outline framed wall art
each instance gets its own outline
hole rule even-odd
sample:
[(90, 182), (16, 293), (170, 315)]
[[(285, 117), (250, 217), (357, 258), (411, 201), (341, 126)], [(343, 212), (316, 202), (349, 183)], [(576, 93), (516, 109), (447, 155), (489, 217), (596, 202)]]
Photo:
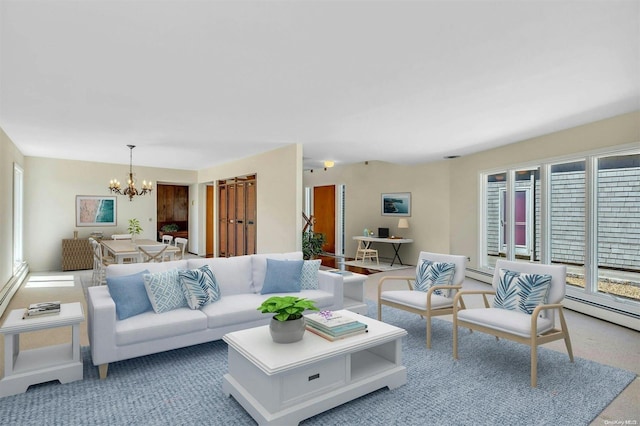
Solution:
[(403, 192), (401, 193), (383, 193), (381, 198), (382, 216), (411, 216), (411, 192)]
[(84, 196), (78, 195), (76, 198), (76, 227), (83, 227), (117, 226), (117, 200), (115, 196)]

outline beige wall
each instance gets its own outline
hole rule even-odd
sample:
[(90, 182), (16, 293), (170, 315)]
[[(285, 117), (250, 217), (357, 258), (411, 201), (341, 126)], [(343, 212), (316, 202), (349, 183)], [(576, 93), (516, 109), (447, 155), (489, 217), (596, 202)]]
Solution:
[[(72, 238), (74, 230), (79, 230), (79, 237), (87, 237), (92, 231), (101, 231), (107, 237), (115, 233), (126, 233), (129, 218), (138, 218), (144, 231), (140, 237), (156, 239), (156, 193), (135, 198), (130, 202), (126, 196), (117, 195), (117, 225), (106, 227), (76, 227), (75, 208), (76, 195), (109, 195), (108, 183), (113, 177), (123, 182), (127, 177), (129, 166), (112, 164), (33, 157), (25, 157), (25, 258), (32, 271), (53, 271), (61, 269), (61, 239)], [(133, 166), (137, 179), (151, 180), (155, 183), (191, 184), (196, 181), (197, 172)]]
[[(300, 232), (302, 228), (302, 146), (298, 143), (230, 163), (203, 170), (198, 173), (200, 199), (205, 200), (205, 186), (218, 180), (253, 174), (257, 174), (257, 253), (283, 252), (301, 250), (301, 241)], [(202, 202), (199, 209), (200, 223), (204, 223), (206, 203)], [(199, 243), (199, 252), (204, 254), (206, 241), (204, 236)], [(204, 228), (200, 235), (205, 235)]]
[[(484, 170), (605, 148), (625, 144), (640, 143), (640, 112), (635, 112), (581, 126), (456, 159), (413, 166), (403, 166), (380, 162), (361, 163), (304, 173), (304, 187), (346, 184), (345, 219), (346, 240), (345, 255), (354, 257), (356, 245), (350, 237), (361, 234), (364, 228), (390, 227), (391, 233), (397, 233), (397, 219), (380, 215), (380, 194), (386, 192), (412, 192), (412, 215), (409, 219), (410, 229), (400, 232), (416, 241), (410, 246), (403, 246), (401, 253), (404, 262), (415, 264), (419, 250), (446, 252), (468, 256), (471, 260), (467, 267), (478, 267), (478, 211), (479, 173)], [(389, 257), (392, 253), (388, 248), (381, 252), (381, 256)]]
[(0, 201), (0, 240), (0, 289), (8, 282), (13, 275), (13, 176), (14, 162), (24, 168), (24, 157), (0, 127)]
[(451, 211), (450, 246), (453, 253), (463, 254), (472, 257), (468, 267), (478, 267), (479, 199), (479, 174), (483, 171), (503, 167), (510, 167), (528, 162), (560, 157), (576, 153), (597, 150), (624, 144), (640, 144), (640, 112), (634, 112), (524, 141), (452, 160), (450, 187), (452, 193), (450, 211)]
[[(400, 235), (414, 240), (414, 244), (409, 244), (401, 246), (400, 255), (404, 263), (415, 264), (420, 251), (449, 252), (450, 201), (449, 178), (450, 161), (444, 161), (431, 163), (427, 165), (407, 166), (369, 160), (368, 165), (361, 163), (336, 167), (326, 170), (320, 169), (304, 172), (304, 187), (345, 184), (345, 256), (354, 257), (357, 245), (351, 237), (362, 235), (364, 228), (376, 231), (378, 227), (389, 227), (391, 235)], [(410, 229), (398, 230), (398, 217), (381, 216), (381, 193), (410, 192), (412, 205), (411, 217), (407, 217)], [(378, 244), (379, 255), (389, 259), (393, 258), (393, 249), (385, 244)]]
[[(107, 187), (109, 180), (116, 178), (124, 182), (128, 172), (128, 165), (123, 165), (32, 157), (24, 157), (25, 179), (25, 258), (32, 271), (53, 271), (61, 269), (61, 239), (72, 238), (74, 230), (78, 230), (80, 237), (87, 237), (92, 231), (102, 231), (106, 237), (116, 233), (126, 233), (129, 218), (139, 218), (144, 229), (142, 238), (155, 238), (157, 204), (155, 194), (137, 197), (131, 203), (126, 196), (117, 195), (117, 225), (108, 227), (75, 227), (75, 195), (109, 195)], [(292, 251), (300, 249), (300, 239), (297, 230), (301, 228), (301, 216), (302, 149), (300, 145), (290, 146), (198, 172), (133, 166), (137, 178), (161, 183), (189, 185), (190, 252), (204, 255), (205, 233), (205, 184), (219, 179), (252, 173), (258, 173), (258, 226), (258, 252)], [(2, 253), (1, 259), (10, 272), (11, 252), (11, 238), (3, 238), (0, 247), (8, 253)], [(11, 235), (11, 221), (2, 220), (2, 227)], [(12, 189), (3, 180), (2, 190), (11, 195)], [(13, 157), (2, 153), (3, 174), (5, 173), (5, 158)], [(11, 178), (12, 162), (8, 161), (6, 168)], [(3, 138), (3, 150), (8, 150), (8, 145)]]

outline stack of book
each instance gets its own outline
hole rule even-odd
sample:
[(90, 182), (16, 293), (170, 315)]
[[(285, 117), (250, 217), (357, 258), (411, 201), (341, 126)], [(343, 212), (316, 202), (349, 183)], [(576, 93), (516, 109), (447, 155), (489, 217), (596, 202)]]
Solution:
[(60, 304), (59, 300), (54, 302), (44, 302), (32, 304), (26, 309), (22, 319), (32, 318), (36, 318), (48, 315), (52, 315), (60, 313)]
[(320, 313), (309, 314), (305, 316), (306, 320), (306, 329), (328, 340), (333, 341), (368, 332), (367, 325), (350, 316), (346, 316), (328, 311), (324, 311)]

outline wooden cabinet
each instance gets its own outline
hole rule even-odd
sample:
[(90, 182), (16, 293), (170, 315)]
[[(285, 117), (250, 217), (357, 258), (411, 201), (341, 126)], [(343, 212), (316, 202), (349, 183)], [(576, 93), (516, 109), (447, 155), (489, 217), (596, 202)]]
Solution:
[(90, 243), (88, 239), (62, 239), (62, 271), (75, 270), (80, 270), (93, 269), (93, 251)]
[(218, 257), (228, 257), (256, 253), (256, 211), (257, 201), (256, 197), (257, 183), (256, 175), (237, 177), (218, 181), (218, 218), (219, 222)]
[(175, 224), (179, 226), (179, 231), (188, 232), (189, 196), (189, 190), (188, 186), (180, 185), (170, 185), (158, 184), (156, 189), (157, 197), (157, 231), (161, 233), (161, 228), (166, 225)]

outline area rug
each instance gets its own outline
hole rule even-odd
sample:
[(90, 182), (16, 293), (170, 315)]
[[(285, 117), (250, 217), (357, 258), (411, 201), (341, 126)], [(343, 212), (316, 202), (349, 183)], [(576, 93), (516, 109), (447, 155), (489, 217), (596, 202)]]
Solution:
[(352, 266), (362, 268), (364, 268), (375, 271), (383, 271), (383, 272), (396, 270), (409, 269), (414, 269), (416, 266), (408, 265), (403, 265), (396, 262), (393, 266), (389, 263), (381, 262), (380, 261), (378, 265), (376, 262), (368, 261), (348, 261), (344, 262), (344, 266)]
[[(531, 425), (587, 425), (635, 378), (634, 373), (582, 359), (570, 363), (566, 354), (541, 348), (539, 352), (538, 388), (529, 387), (529, 352), (527, 347), (479, 333), (462, 332), (460, 339), (460, 361), (451, 358), (451, 322), (433, 319), (433, 349), (426, 351), (424, 322), (418, 316), (384, 307), (383, 317), (386, 321), (405, 328), (409, 335), (403, 339), (403, 362), (408, 368), (408, 384), (391, 391), (385, 388), (303, 421), (301, 425), (483, 425), (506, 424)], [(82, 348), (84, 360), (84, 380), (62, 385), (55, 382), (30, 387), (27, 393), (0, 399), (0, 417), (2, 424), (21, 425), (47, 424), (60, 425), (251, 425), (256, 423), (234, 399), (223, 395), (221, 387), (223, 374), (227, 373), (227, 347), (223, 341), (209, 343), (110, 364), (107, 380), (99, 380), (96, 366), (92, 366), (88, 348)], [(376, 311), (370, 303), (370, 317)]]

